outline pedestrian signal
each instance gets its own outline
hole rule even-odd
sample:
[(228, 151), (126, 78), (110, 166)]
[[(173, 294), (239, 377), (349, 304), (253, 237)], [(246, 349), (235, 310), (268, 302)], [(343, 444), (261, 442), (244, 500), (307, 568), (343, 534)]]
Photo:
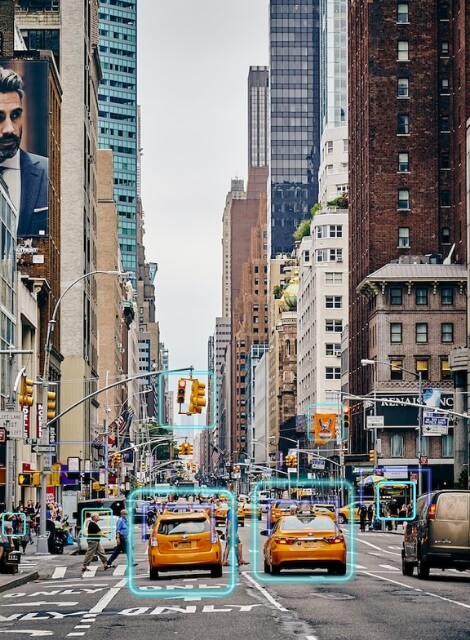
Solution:
[(18, 476), (18, 484), (21, 486), (31, 486), (32, 478), (32, 474), (30, 473), (20, 473)]

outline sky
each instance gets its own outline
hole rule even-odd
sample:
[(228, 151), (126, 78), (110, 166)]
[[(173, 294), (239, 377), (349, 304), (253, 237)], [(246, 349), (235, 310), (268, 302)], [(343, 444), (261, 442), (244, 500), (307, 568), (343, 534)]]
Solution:
[(232, 177), (247, 178), (247, 81), (250, 65), (268, 65), (269, 0), (138, 0), (138, 99), (141, 106), (142, 188), (145, 233), (144, 240), (147, 262), (158, 262), (158, 270), (155, 281), (156, 308), (161, 340), (169, 351), (170, 370), (192, 366), (199, 370), (207, 370), (207, 343), (215, 328), (215, 318), (221, 315), (222, 265), (222, 216)]

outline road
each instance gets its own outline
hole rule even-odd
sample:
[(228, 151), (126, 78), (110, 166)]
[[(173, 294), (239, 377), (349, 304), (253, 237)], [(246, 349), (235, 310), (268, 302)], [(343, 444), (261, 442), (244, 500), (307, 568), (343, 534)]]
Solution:
[(115, 569), (104, 572), (98, 562), (91, 564), (92, 571), (81, 577), (81, 557), (73, 557), (61, 563), (61, 556), (54, 557), (55, 571), (50, 579), (24, 585), (0, 594), (0, 637), (20, 639), (30, 637), (113, 639), (178, 638), (192, 640), (232, 640), (240, 638), (298, 640), (429, 640), (444, 638), (448, 640), (470, 640), (470, 572), (432, 571), (428, 581), (402, 576), (400, 566), (401, 535), (382, 532), (361, 532), (352, 524), (356, 550), (353, 559), (354, 577), (335, 584), (329, 582), (319, 583), (321, 572), (282, 572), (280, 576), (267, 576), (253, 569), (264, 539), (252, 534), (253, 523), (249, 520), (239, 532), (247, 555), (253, 562), (240, 572), (234, 567), (226, 568), (222, 579), (210, 579), (208, 572), (166, 575), (159, 581), (149, 581), (144, 544), (136, 534), (135, 567), (128, 567), (122, 555)]

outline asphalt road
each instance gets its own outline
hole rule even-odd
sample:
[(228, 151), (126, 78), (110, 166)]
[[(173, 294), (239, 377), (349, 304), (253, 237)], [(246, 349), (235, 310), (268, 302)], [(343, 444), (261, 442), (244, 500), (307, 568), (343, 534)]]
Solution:
[(30, 637), (113, 639), (139, 639), (170, 638), (194, 640), (276, 639), (319, 640), (435, 640), (470, 640), (470, 572), (432, 571), (428, 581), (402, 576), (400, 566), (401, 535), (377, 532), (359, 533), (356, 526), (349, 530), (354, 540), (355, 551), (350, 559), (353, 576), (345, 580), (325, 577), (324, 572), (282, 572), (280, 576), (265, 576), (260, 568), (260, 549), (265, 539), (253, 533), (254, 522), (248, 521), (239, 532), (251, 564), (239, 572), (236, 567), (227, 567), (222, 579), (211, 579), (207, 572), (193, 572), (185, 574), (164, 574), (163, 580), (149, 581), (144, 543), (138, 534), (134, 561), (138, 563), (136, 567), (128, 567), (122, 555), (115, 569), (104, 572), (98, 562), (92, 564), (93, 570), (82, 577), (80, 556), (68, 558), (66, 563), (58, 555), (54, 560), (56, 567), (50, 579), (31, 583), (0, 593), (0, 637), (20, 639)]

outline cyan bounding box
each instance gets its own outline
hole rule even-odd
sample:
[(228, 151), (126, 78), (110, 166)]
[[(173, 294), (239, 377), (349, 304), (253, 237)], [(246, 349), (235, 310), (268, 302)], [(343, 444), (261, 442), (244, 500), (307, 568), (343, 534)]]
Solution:
[(1, 529), (2, 535), (6, 535), (5, 523), (8, 522), (12, 527), (12, 523), (9, 519), (9, 517), (19, 517), (22, 521), (22, 527), (21, 531), (17, 531), (16, 533), (9, 534), (13, 537), (22, 537), (26, 535), (26, 514), (22, 512), (6, 512), (2, 514), (2, 525)]
[[(182, 378), (186, 379), (186, 388), (185, 401), (184, 405), (188, 404), (191, 388), (191, 382), (188, 378), (198, 379), (203, 383), (202, 376), (208, 380), (205, 388), (206, 406), (206, 420), (207, 418), (207, 405), (211, 404), (213, 408), (212, 414), (214, 417), (210, 424), (202, 424), (196, 423), (192, 420), (183, 422), (185, 418), (181, 417), (182, 422), (176, 424), (170, 424), (165, 421), (164, 407), (166, 406), (165, 402), (164, 393), (166, 386), (161, 379), (159, 386), (159, 424), (165, 428), (170, 428), (176, 431), (181, 429), (198, 431), (216, 427), (215, 422), (217, 414), (217, 385), (215, 372), (206, 370), (200, 370), (196, 371), (188, 369), (187, 370), (171, 371), (166, 371), (159, 374), (160, 378), (167, 377), (167, 379), (174, 378), (176, 388), (178, 379)], [(212, 396), (211, 403), (209, 403), (208, 394), (210, 389)], [(176, 391), (174, 396), (176, 399)]]
[[(215, 487), (200, 488), (172, 487), (165, 495), (160, 486), (156, 485), (152, 487), (143, 487), (132, 490), (126, 500), (129, 523), (129, 554), (127, 558), (129, 579), (128, 588), (133, 595), (144, 598), (175, 598), (182, 597), (189, 598), (193, 597), (222, 598), (230, 595), (235, 591), (238, 573), (236, 563), (236, 539), (239, 532), (235, 532), (235, 521), (232, 517), (230, 536), (231, 542), (229, 554), (230, 564), (228, 574), (228, 581), (226, 585), (220, 585), (198, 589), (193, 588), (185, 589), (154, 585), (139, 587), (136, 583), (136, 578), (134, 570), (135, 536), (134, 526), (135, 500), (141, 500), (145, 496), (153, 494), (164, 497), (173, 496), (192, 496), (193, 498), (201, 496), (203, 500), (203, 505), (192, 503), (196, 507), (203, 508), (205, 504), (209, 502), (209, 498), (214, 495), (226, 497), (229, 507), (233, 510), (237, 508), (237, 501), (235, 495), (226, 489)], [(207, 576), (207, 580), (217, 583), (216, 579)]]
[[(252, 547), (254, 551), (252, 558), (253, 571), (256, 579), (261, 582), (273, 584), (290, 584), (294, 583), (311, 584), (333, 584), (344, 583), (355, 577), (355, 542), (352, 526), (348, 527), (346, 536), (347, 557), (346, 555), (347, 571), (344, 576), (336, 576), (320, 574), (311, 574), (303, 576), (287, 575), (274, 576), (266, 574), (259, 569), (264, 560), (263, 546), (260, 541), (264, 542), (260, 535), (261, 527), (258, 521), (254, 520), (252, 525), (251, 536)], [(350, 507), (355, 498), (354, 488), (350, 482), (344, 479), (327, 480), (320, 479), (302, 480), (301, 488), (321, 489), (323, 494), (330, 488), (335, 497), (331, 499), (317, 496), (303, 498), (319, 503), (335, 504), (339, 508), (339, 495), (347, 492), (349, 499), (348, 503)], [(258, 508), (260, 491), (267, 489), (276, 490), (288, 490), (289, 486), (288, 480), (274, 480), (270, 482), (260, 481), (255, 484), (253, 491), (253, 500), (255, 512)]]
[[(105, 539), (109, 540), (113, 537), (114, 529), (113, 513), (111, 509), (103, 508), (88, 508), (81, 511), (81, 525), (82, 537), (87, 540), (101, 540)], [(87, 518), (91, 518), (94, 512), (98, 512), (100, 516), (105, 518), (109, 518), (109, 536), (89, 536), (84, 534), (84, 523)]]
[[(400, 522), (414, 520), (416, 513), (416, 485), (414, 481), (402, 480), (392, 481), (394, 480), (384, 480), (376, 483), (376, 493), (375, 516), (378, 520), (385, 521), (398, 521)], [(389, 487), (403, 488), (403, 485), (411, 487), (411, 498), (413, 507), (412, 514), (408, 517), (401, 517), (397, 516), (387, 517), (380, 515), (380, 493), (382, 488)]]

